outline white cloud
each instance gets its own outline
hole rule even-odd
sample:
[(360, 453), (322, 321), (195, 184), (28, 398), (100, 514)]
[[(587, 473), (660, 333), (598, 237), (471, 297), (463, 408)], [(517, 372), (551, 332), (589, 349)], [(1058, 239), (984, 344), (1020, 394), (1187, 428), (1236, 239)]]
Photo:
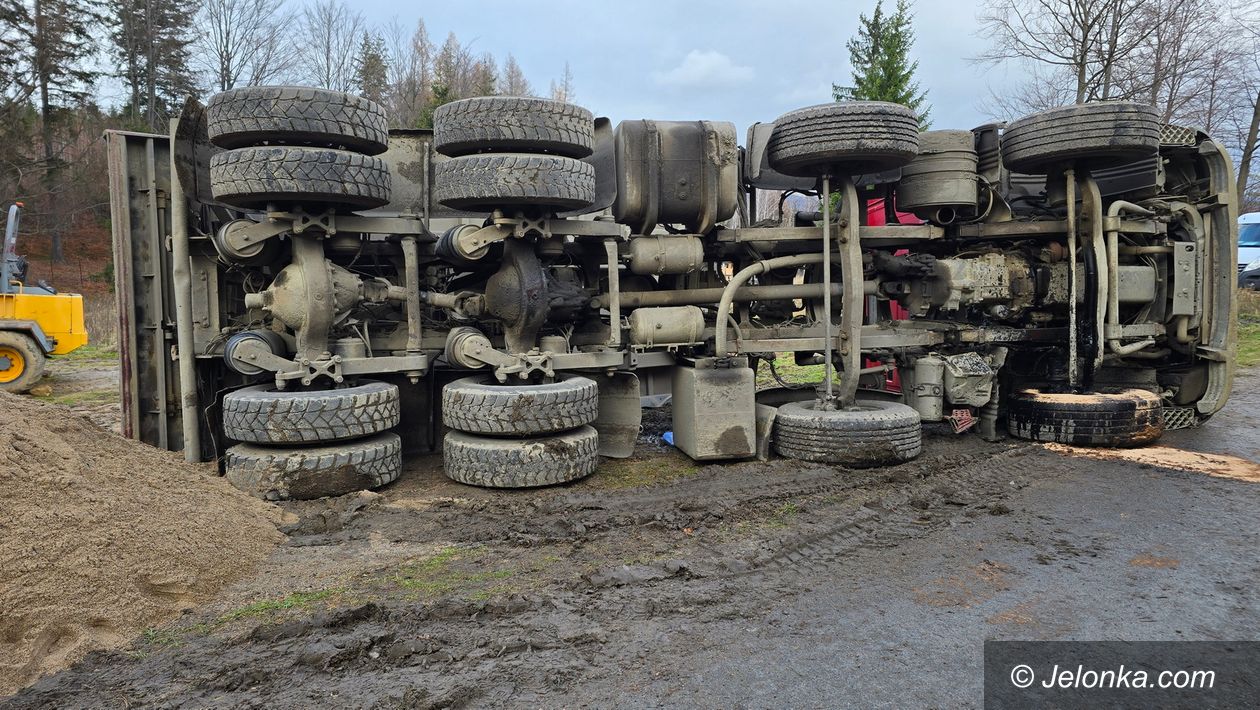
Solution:
[(745, 83), (753, 78), (754, 73), (752, 68), (735, 64), (729, 56), (717, 51), (692, 50), (687, 54), (679, 65), (665, 72), (656, 72), (654, 76), (657, 83), (666, 86), (682, 88), (729, 87)]

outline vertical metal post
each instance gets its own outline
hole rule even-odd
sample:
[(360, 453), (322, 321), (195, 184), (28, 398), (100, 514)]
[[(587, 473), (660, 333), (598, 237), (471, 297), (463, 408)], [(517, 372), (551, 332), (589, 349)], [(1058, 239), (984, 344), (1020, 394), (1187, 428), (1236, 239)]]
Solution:
[(842, 296), (842, 311), (840, 327), (841, 353), (844, 371), (837, 403), (840, 408), (851, 407), (855, 403), (862, 363), (861, 337), (865, 296), (863, 277), (863, 267), (859, 228), (861, 214), (855, 185), (848, 175), (841, 179), (840, 187), (842, 211), (839, 222), (840, 231), (839, 236)]
[(1079, 387), (1080, 379), (1077, 355), (1078, 349), (1078, 341), (1077, 326), (1078, 322), (1076, 290), (1077, 278), (1077, 229), (1075, 209), (1076, 194), (1075, 171), (1069, 167), (1064, 173), (1065, 181), (1067, 237), (1069, 256), (1069, 335), (1068, 372), (1069, 386), (1074, 390)]
[(604, 242), (607, 259), (609, 299), (610, 325), (610, 335), (608, 344), (614, 347), (619, 346), (621, 341), (620, 320), (621, 315), (620, 298), (618, 249), (616, 241), (609, 239)]
[[(175, 307), (182, 437), (184, 457), (187, 462), (201, 462), (199, 399), (196, 384), (196, 357), (194, 341), (191, 284), (191, 267), (188, 228), (187, 201), (175, 163), (177, 119), (170, 122), (170, 205), (172, 272)], [(157, 232), (160, 223), (155, 223), (152, 228)]]
[(831, 242), (830, 175), (823, 175), (820, 199), (822, 211), (823, 268), (824, 354), (825, 393), (821, 409), (832, 409), (834, 404), (833, 395), (833, 369), (832, 356), (833, 344), (831, 287), (832, 283), (830, 249)]
[(407, 331), (406, 350), (409, 355), (420, 352), (421, 338), (421, 305), (417, 239), (412, 234), (402, 237), (401, 243), (404, 259), (407, 318)]
[(8, 293), (11, 287), (10, 282), (12, 275), (11, 269), (12, 261), (16, 259), (16, 250), (15, 246), (20, 218), (20, 208), (18, 204), (14, 204), (9, 207), (3, 243), (0, 247), (0, 293)]

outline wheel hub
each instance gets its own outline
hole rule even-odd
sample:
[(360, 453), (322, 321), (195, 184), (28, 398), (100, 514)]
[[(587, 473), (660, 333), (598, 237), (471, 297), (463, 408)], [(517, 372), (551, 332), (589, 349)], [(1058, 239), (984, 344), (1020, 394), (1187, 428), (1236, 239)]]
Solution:
[(22, 375), (25, 370), (25, 362), (20, 353), (10, 347), (4, 346), (0, 346), (0, 383), (8, 383), (16, 380)]

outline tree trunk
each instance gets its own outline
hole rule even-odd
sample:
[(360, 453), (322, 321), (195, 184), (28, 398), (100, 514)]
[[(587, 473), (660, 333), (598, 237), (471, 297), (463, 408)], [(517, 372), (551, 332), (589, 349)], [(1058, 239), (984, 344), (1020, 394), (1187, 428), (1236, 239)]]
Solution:
[(1258, 93), (1253, 103), (1253, 111), (1246, 140), (1241, 153), (1238, 169), (1238, 177), (1237, 186), (1240, 202), (1243, 200), (1249, 180), (1251, 167), (1257, 148), (1257, 139), (1260, 132), (1260, 93)]
[(145, 71), (147, 111), (146, 113), (148, 126), (152, 130), (157, 130), (156, 101), (156, 70), (154, 60), (155, 40), (154, 42), (152, 14), (153, 16), (152, 0), (145, 0), (145, 41), (146, 63)]
[[(33, 9), (35, 25), (35, 37), (34, 41), (36, 80), (38, 85), (40, 112), (42, 150), (44, 166), (43, 177), (44, 193), (44, 211), (49, 212), (55, 208), (53, 196), (57, 179), (57, 167), (53, 141), (49, 84), (50, 71), (48, 54), (48, 39), (46, 35), (46, 20), (42, 0), (34, 0)], [(50, 259), (56, 263), (64, 262), (64, 250), (60, 228), (51, 231)], [(47, 213), (43, 222), (47, 224), (51, 215)]]

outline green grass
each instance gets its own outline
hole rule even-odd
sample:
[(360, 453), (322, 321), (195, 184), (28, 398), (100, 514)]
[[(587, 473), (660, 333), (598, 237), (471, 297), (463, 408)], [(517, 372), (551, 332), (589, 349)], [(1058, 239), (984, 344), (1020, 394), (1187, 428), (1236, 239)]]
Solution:
[(257, 619), (288, 610), (304, 609), (317, 603), (332, 600), (346, 594), (347, 590), (339, 587), (308, 592), (297, 592), (278, 598), (261, 600), (230, 611), (210, 621), (184, 626), (170, 626), (162, 628), (148, 628), (142, 632), (140, 647), (128, 653), (134, 658), (144, 659), (156, 648), (181, 646), (189, 635), (207, 635), (223, 625), (242, 619)]
[(766, 527), (775, 528), (784, 528), (788, 526), (793, 518), (800, 512), (799, 505), (789, 501), (782, 504), (773, 512), (765, 524)]
[(606, 459), (601, 463), (599, 476), (593, 483), (601, 487), (617, 489), (632, 488), (671, 482), (698, 472), (700, 468), (693, 461), (675, 450), (671, 450), (645, 458), (634, 457), (625, 459)]
[(1237, 364), (1241, 367), (1255, 366), (1260, 363), (1260, 292), (1244, 289), (1240, 289), (1238, 293), (1238, 329)]
[(90, 362), (107, 361), (116, 362), (119, 356), (117, 347), (109, 347), (88, 343), (67, 354), (54, 357), (73, 362)]
[(481, 599), (491, 588), (483, 587), (488, 583), (511, 578), (517, 573), (512, 569), (475, 570), (456, 568), (456, 563), (463, 562), (474, 563), (484, 555), (484, 550), (479, 548), (463, 549), (455, 547), (446, 547), (429, 557), (403, 565), (385, 579), (396, 586), (427, 597), (443, 595), (464, 590), (472, 599)]
[(115, 390), (90, 390), (60, 394), (55, 394), (40, 398), (41, 400), (63, 405), (70, 406), (111, 403), (119, 400), (120, 394)]
[[(824, 379), (824, 365), (796, 365), (794, 353), (777, 353), (774, 361), (775, 369), (782, 380), (790, 385), (814, 385), (822, 383)], [(756, 380), (757, 389), (773, 388), (783, 386), (773, 377), (768, 363), (759, 363)], [(840, 378), (837, 372), (833, 371), (833, 382), (839, 382)]]
[(345, 589), (333, 588), (309, 592), (296, 592), (281, 598), (262, 600), (231, 611), (221, 616), (217, 621), (220, 624), (244, 618), (254, 618), (285, 610), (306, 608), (317, 602), (328, 600), (345, 593)]

